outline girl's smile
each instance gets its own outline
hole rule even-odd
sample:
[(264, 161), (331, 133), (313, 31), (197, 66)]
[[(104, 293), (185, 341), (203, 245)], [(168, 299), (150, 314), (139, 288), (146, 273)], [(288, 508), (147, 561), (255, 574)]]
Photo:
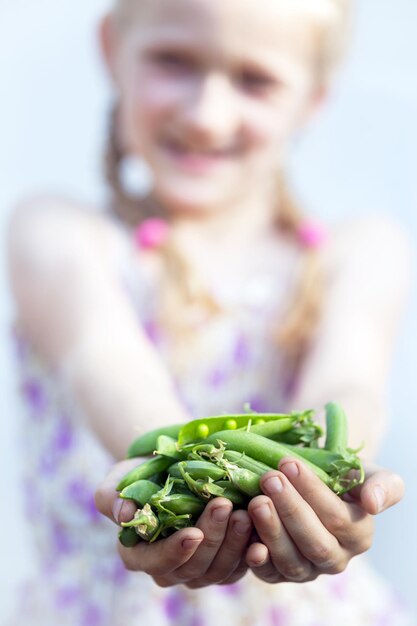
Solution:
[(239, 155), (239, 150), (233, 147), (220, 149), (206, 150), (200, 150), (190, 147), (179, 141), (173, 140), (166, 140), (159, 144), (162, 152), (171, 160), (175, 167), (191, 174), (199, 175), (207, 175), (221, 167), (231, 164)]

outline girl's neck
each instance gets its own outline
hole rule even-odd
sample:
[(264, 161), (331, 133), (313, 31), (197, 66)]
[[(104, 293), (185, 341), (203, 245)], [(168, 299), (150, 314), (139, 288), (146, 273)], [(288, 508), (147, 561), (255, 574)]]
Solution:
[(234, 206), (229, 206), (226, 210), (218, 209), (190, 216), (178, 215), (173, 220), (172, 231), (175, 238), (186, 254), (190, 253), (194, 256), (205, 251), (222, 256), (233, 257), (271, 238), (271, 234), (274, 230), (274, 221), (276, 217), (276, 209), (272, 202), (262, 202), (258, 199), (248, 198), (244, 201)]
[(288, 242), (279, 232), (274, 223), (276, 216), (276, 209), (271, 202), (269, 210), (258, 202), (251, 204), (247, 203), (232, 210), (214, 212), (193, 218), (175, 218), (173, 226), (173, 235), (178, 247), (200, 276), (214, 284), (219, 282), (233, 284), (241, 283), (246, 277), (261, 272), (272, 271), (288, 257)]

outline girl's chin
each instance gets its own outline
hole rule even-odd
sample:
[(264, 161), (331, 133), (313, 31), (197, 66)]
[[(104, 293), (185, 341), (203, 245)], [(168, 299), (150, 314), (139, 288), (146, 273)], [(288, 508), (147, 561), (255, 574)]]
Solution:
[(213, 194), (211, 190), (200, 190), (192, 194), (190, 189), (188, 193), (181, 192), (179, 184), (175, 189), (154, 188), (154, 192), (155, 196), (166, 209), (170, 213), (184, 214), (204, 216), (206, 214), (211, 214), (225, 208), (231, 201), (230, 193), (227, 198), (225, 195)]

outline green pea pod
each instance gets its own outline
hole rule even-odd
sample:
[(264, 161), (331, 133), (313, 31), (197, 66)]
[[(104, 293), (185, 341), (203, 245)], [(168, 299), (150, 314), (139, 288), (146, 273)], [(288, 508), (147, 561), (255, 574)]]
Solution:
[(304, 462), (324, 483), (331, 488), (333, 481), (328, 474), (293, 450), (280, 443), (250, 432), (232, 431), (222, 431), (212, 435), (207, 439), (207, 443), (214, 443), (219, 440), (226, 445), (228, 449), (244, 452), (249, 456), (268, 465), (272, 469), (277, 469), (278, 465), (282, 458), (292, 456)]
[(247, 469), (242, 468), (232, 465), (228, 465), (227, 472), (231, 482), (241, 492), (251, 497), (262, 494), (260, 487), (260, 475)]
[(134, 528), (122, 528), (118, 535), (119, 540), (122, 545), (126, 547), (133, 547), (139, 543), (140, 539)]
[(143, 507), (150, 500), (151, 496), (159, 491), (162, 487), (162, 486), (148, 480), (138, 480), (124, 488), (119, 495), (121, 498), (134, 500), (138, 505)]
[(126, 474), (119, 483), (116, 488), (117, 491), (121, 491), (130, 484), (142, 479), (148, 479), (160, 472), (165, 470), (172, 462), (172, 458), (160, 456), (156, 456), (145, 461)]
[(213, 463), (217, 464), (223, 457), (224, 447), (217, 447), (211, 444), (206, 445), (204, 444), (188, 444), (185, 448), (181, 448), (181, 450), (188, 449), (187, 460), (207, 460)]
[[(216, 497), (223, 496), (225, 489), (220, 485), (216, 482), (212, 481), (205, 481), (200, 479), (193, 482), (194, 492), (195, 494), (198, 490), (198, 497), (201, 499), (206, 500), (212, 497)], [(222, 481), (227, 482), (230, 486), (230, 481)]]
[(160, 499), (157, 494), (151, 498), (150, 504), (157, 509), (161, 508), (177, 515), (182, 515), (187, 514), (194, 515), (198, 515), (203, 511), (205, 504), (198, 498), (192, 494), (185, 494), (172, 493)]
[(170, 479), (172, 483), (172, 493), (176, 493), (189, 494), (190, 490), (187, 485), (183, 478), (179, 479), (180, 478), (174, 478), (170, 477)]
[(348, 444), (348, 428), (346, 415), (342, 408), (337, 403), (328, 403), (325, 405), (326, 417), (326, 431), (325, 448), (330, 451), (337, 452), (346, 448)]
[(159, 534), (160, 530), (159, 528), (160, 524), (159, 520), (155, 513), (152, 510), (149, 504), (146, 504), (143, 508), (137, 510), (133, 519), (129, 522), (122, 522), (121, 526), (124, 528), (134, 528), (137, 534), (144, 540), (149, 541), (158, 533)]
[(288, 445), (288, 448), (304, 458), (315, 464), (329, 474), (336, 474), (339, 476), (343, 476), (353, 469), (361, 469), (361, 464), (360, 459), (354, 454), (347, 451), (342, 452), (333, 452), (329, 450), (321, 448), (295, 447)]
[(224, 459), (234, 464), (243, 469), (247, 469), (259, 475), (260, 476), (269, 471), (271, 471), (272, 468), (264, 463), (250, 457), (244, 453), (238, 452), (234, 450), (224, 450)]
[[(183, 468), (181, 464), (179, 464), (179, 469), (184, 480), (190, 492), (191, 492), (201, 499), (207, 501), (211, 499), (214, 495), (221, 495), (219, 487), (208, 488), (208, 485), (215, 482), (211, 479), (193, 479)], [(213, 493), (213, 490), (217, 490), (217, 493)]]
[(160, 435), (157, 440), (157, 445), (154, 453), (162, 456), (167, 456), (173, 459), (180, 460), (186, 458), (184, 453), (178, 449), (177, 440), (171, 437), (164, 435)]
[(211, 462), (202, 460), (189, 460), (187, 461), (181, 461), (170, 466), (167, 471), (169, 475), (175, 478), (182, 478), (183, 474), (181, 468), (186, 472), (194, 479), (206, 479), (210, 478), (214, 480), (219, 480), (227, 476), (224, 470)]
[(158, 513), (159, 524), (160, 524), (158, 531), (150, 538), (150, 543), (154, 542), (160, 536), (165, 537), (169, 536), (173, 532), (180, 529), (194, 525), (195, 521), (189, 513), (178, 515), (166, 510), (160, 510)]
[(251, 423), (254, 424), (277, 420), (290, 417), (292, 416), (288, 414), (280, 414), (256, 413), (232, 414), (227, 415), (210, 417), (194, 420), (184, 425), (179, 432), (178, 437), (178, 443), (180, 447), (193, 442), (198, 442), (215, 433), (224, 430), (235, 430), (239, 428), (246, 427)]
[(323, 428), (318, 424), (313, 422), (309, 424), (303, 424), (299, 426), (298, 425), (287, 431), (270, 438), (283, 443), (293, 445), (300, 444), (311, 447), (318, 447), (318, 440), (324, 433)]
[[(219, 495), (228, 499), (236, 506), (241, 506), (246, 504), (247, 500), (245, 496), (240, 490), (233, 486), (230, 480), (220, 480), (222, 481), (217, 481), (208, 485), (207, 490), (214, 495), (217, 496)], [(221, 488), (223, 492), (215, 492), (215, 488)]]
[(288, 431), (292, 428), (297, 421), (297, 416), (291, 416), (280, 419), (267, 422), (263, 423), (254, 424), (247, 428), (247, 432), (253, 433), (272, 439), (277, 436)]
[(177, 436), (184, 424), (176, 424), (152, 430), (141, 435), (134, 440), (128, 449), (127, 458), (131, 458), (151, 455), (156, 448), (158, 437), (161, 435), (165, 435), (170, 437), (177, 438)]

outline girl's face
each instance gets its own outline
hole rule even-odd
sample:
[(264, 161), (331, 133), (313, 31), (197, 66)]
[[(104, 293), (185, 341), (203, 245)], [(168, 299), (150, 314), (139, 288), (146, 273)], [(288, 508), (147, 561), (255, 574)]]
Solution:
[(127, 22), (109, 34), (109, 24), (103, 28), (103, 46), (120, 95), (120, 131), (129, 152), (143, 157), (154, 171), (154, 194), (169, 211), (211, 211), (247, 200), (253, 192), (258, 196), (267, 188), (278, 168), (289, 141), (319, 99), (314, 70), (314, 40), (307, 20), (291, 12), (286, 1), (278, 0), (140, 0), (129, 9)]

